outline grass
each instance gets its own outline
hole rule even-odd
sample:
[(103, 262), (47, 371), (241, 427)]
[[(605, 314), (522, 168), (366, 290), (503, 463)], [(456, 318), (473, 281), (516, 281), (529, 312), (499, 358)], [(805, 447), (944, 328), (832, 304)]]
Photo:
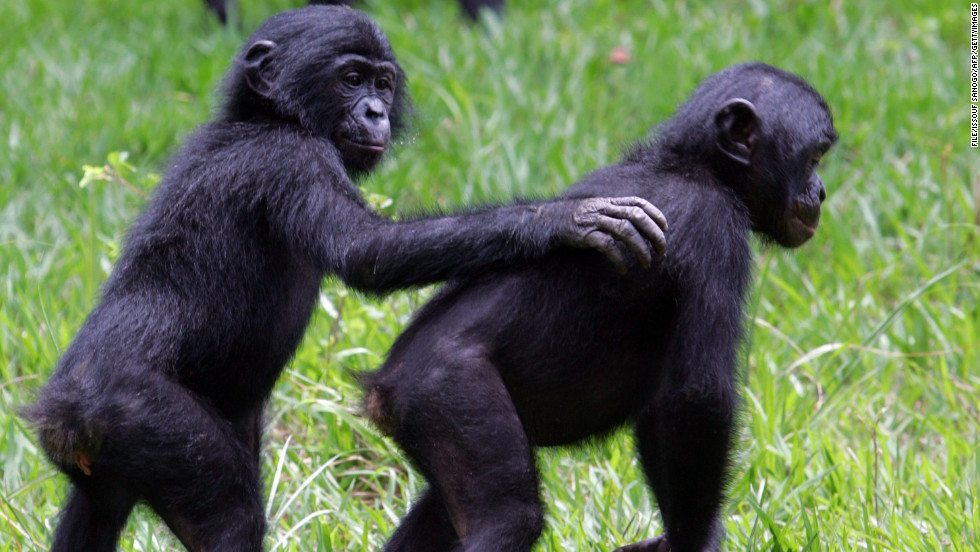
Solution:
[[(728, 550), (976, 550), (980, 535), (980, 155), (969, 147), (969, 4), (903, 0), (889, 3), (739, 2), (694, 3), (628, 0), (512, 1), (505, 18), (467, 26), (451, 0), (366, 0), (363, 6), (387, 32), (408, 74), (418, 113), (415, 132), (364, 189), (394, 199), (390, 213), (556, 192), (588, 171), (616, 159), (623, 145), (645, 135), (713, 71), (736, 62), (759, 59), (804, 75), (828, 98), (842, 139), (821, 170), (829, 192), (821, 230), (797, 255), (758, 249), (758, 280), (749, 304), (742, 425), (725, 516)], [(26, 0), (0, 3), (0, 353), (0, 552), (46, 549), (66, 484), (44, 459), (14, 411), (32, 397), (93, 305), (130, 222), (170, 153), (216, 107), (215, 87), (242, 40), (266, 15), (299, 4), (282, 0), (240, 0), (241, 25), (222, 28), (204, 14), (200, 0), (160, 2)], [(309, 334), (279, 383), (270, 406), (264, 468), (270, 525), (267, 548), (292, 551), (377, 549), (423, 484), (396, 449), (357, 415), (358, 392), (350, 373), (375, 367), (428, 290), (368, 301), (328, 279)], [(657, 512), (624, 433), (592, 447), (539, 453), (549, 525), (537, 550), (605, 550), (659, 532)], [(147, 509), (139, 509), (128, 525), (120, 546), (124, 551), (173, 549), (175, 542)], [(78, 187), (85, 165), (99, 165), (115, 152), (128, 151), (133, 189), (111, 180)], [(629, 64), (611, 64), (608, 54), (619, 45), (631, 53)]]

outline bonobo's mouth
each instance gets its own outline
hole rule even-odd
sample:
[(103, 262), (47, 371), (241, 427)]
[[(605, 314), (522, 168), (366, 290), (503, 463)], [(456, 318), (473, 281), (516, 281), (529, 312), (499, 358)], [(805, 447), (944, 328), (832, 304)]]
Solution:
[(791, 223), (796, 226), (795, 230), (809, 238), (813, 236), (819, 223), (819, 219), (816, 219), (811, 222), (803, 220), (803, 218), (797, 216), (792, 219)]
[(815, 218), (810, 221), (805, 220), (799, 216), (793, 216), (786, 221), (784, 238), (780, 240), (782, 245), (791, 248), (795, 248), (805, 243), (814, 236), (818, 225), (819, 218)]
[(374, 142), (361, 142), (343, 138), (341, 138), (341, 141), (346, 148), (357, 150), (367, 151), (377, 153), (383, 153), (386, 147), (386, 143)]
[(804, 243), (814, 236), (820, 220), (820, 206), (818, 202), (810, 202), (798, 200), (794, 202), (786, 216), (784, 229), (788, 243), (784, 244), (789, 247), (796, 247)]

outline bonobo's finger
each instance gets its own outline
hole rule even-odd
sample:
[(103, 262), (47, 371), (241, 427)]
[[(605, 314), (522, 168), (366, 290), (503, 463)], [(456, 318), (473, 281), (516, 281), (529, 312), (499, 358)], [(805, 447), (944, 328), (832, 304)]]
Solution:
[(621, 250), (617, 246), (615, 240), (610, 236), (599, 231), (591, 231), (584, 236), (583, 240), (584, 244), (605, 254), (615, 267), (617, 272), (621, 274), (627, 273), (627, 261)]
[(610, 203), (617, 205), (634, 206), (641, 207), (656, 223), (663, 231), (668, 231), (668, 226), (667, 219), (658, 208), (648, 201), (640, 197), (634, 196), (611, 198)]
[(646, 238), (661, 255), (665, 253), (666, 249), (666, 239), (662, 227), (657, 224), (644, 209), (639, 206), (620, 206), (608, 205), (601, 208), (599, 213), (619, 219), (628, 220), (642, 235), (641, 239)]
[[(642, 214), (642, 210), (635, 208), (611, 206), (605, 206), (599, 210), (604, 214), (598, 217), (595, 224), (598, 229), (610, 235), (617, 240), (623, 242), (638, 259), (643, 268), (649, 268), (652, 263), (652, 256), (650, 244), (642, 237), (624, 211), (632, 209)], [(614, 216), (605, 215), (605, 211)]]
[(614, 198), (609, 201), (614, 205), (625, 205), (617, 209), (625, 209), (625, 211), (616, 211), (617, 207), (610, 206), (600, 210), (601, 213), (622, 218), (629, 218), (633, 224), (654, 246), (660, 255), (666, 253), (666, 238), (664, 233), (667, 229), (667, 222), (662, 212), (644, 199), (637, 197), (627, 197), (625, 198)]

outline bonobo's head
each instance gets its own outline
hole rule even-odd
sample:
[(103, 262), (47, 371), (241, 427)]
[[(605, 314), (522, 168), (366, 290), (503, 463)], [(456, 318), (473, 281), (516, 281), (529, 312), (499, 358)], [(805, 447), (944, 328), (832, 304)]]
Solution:
[(299, 125), (312, 133), (329, 138), (342, 154), (344, 164), (349, 173), (369, 172), (381, 159), (392, 137), (403, 129), (408, 108), (405, 77), (384, 34), (367, 16), (348, 7), (315, 5), (284, 12), (271, 17), (249, 38), (226, 79), (227, 100), (224, 118), (235, 121), (264, 120)]
[(712, 75), (697, 88), (690, 100), (681, 106), (673, 119), (662, 127), (661, 145), (680, 158), (706, 164), (724, 182), (733, 188), (750, 210), (754, 230), (786, 247), (798, 247), (812, 238), (819, 221), (821, 204), (825, 197), (824, 185), (815, 170), (821, 158), (838, 139), (826, 101), (800, 77), (761, 63), (749, 63), (728, 68)]

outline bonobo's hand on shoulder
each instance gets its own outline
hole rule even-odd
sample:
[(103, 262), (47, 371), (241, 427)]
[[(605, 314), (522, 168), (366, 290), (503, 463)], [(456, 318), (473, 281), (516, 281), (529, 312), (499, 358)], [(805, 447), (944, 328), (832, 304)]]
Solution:
[(633, 253), (644, 268), (649, 268), (652, 263), (654, 248), (661, 256), (666, 250), (666, 239), (664, 233), (668, 227), (666, 219), (659, 209), (641, 197), (589, 198), (557, 202), (554, 207), (566, 209), (571, 213), (562, 213), (559, 236), (563, 243), (575, 247), (590, 247), (606, 255), (620, 273), (626, 273), (628, 264), (624, 254), (616, 242), (622, 242)]

